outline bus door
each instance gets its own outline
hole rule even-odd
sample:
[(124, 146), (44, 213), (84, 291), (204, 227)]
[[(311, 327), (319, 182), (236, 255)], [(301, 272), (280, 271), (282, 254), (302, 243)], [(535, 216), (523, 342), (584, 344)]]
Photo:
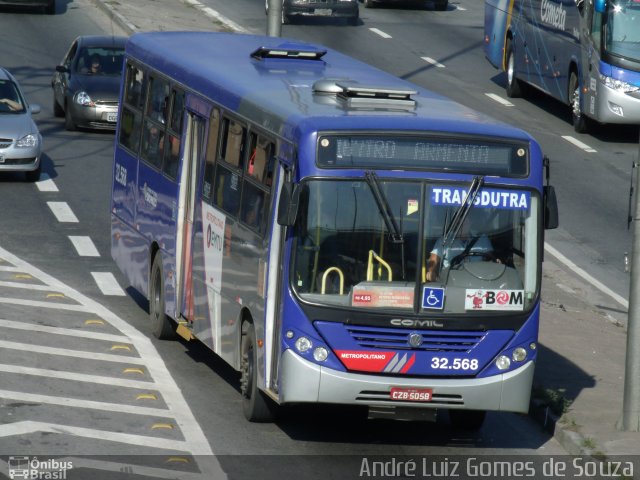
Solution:
[(202, 159), (203, 145), (206, 119), (188, 110), (187, 114), (186, 137), (180, 181), (176, 244), (176, 271), (178, 275), (176, 282), (176, 311), (182, 318), (190, 321), (194, 320), (194, 302), (192, 278), (193, 258), (192, 241), (194, 234), (194, 214), (196, 206), (197, 184), (197, 179)]

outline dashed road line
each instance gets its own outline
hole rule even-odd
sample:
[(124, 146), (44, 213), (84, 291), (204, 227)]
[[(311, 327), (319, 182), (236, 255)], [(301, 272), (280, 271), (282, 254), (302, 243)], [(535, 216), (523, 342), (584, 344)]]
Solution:
[(421, 57), (422, 59), (428, 63), (433, 65), (439, 68), (446, 68), (444, 67), (446, 66), (432, 58), (428, 57)]
[(596, 153), (597, 151), (588, 145), (575, 138), (571, 136), (563, 136), (561, 137), (570, 143), (588, 153)]
[(38, 332), (56, 335), (72, 336), (74, 337), (113, 342), (120, 342), (124, 343), (128, 341), (128, 338), (122, 335), (118, 335), (105, 333), (82, 330), (48, 326), (15, 321), (3, 319), (0, 319), (0, 328), (7, 328), (32, 332)]
[(370, 28), (369, 30), (374, 33), (378, 35), (383, 38), (388, 39), (392, 38), (392, 36), (376, 28)]
[(77, 218), (69, 206), (66, 202), (55, 202), (51, 201), (46, 203), (47, 204), (59, 222), (66, 223), (77, 223), (79, 222)]
[(126, 296), (125, 292), (119, 285), (113, 274), (109, 272), (91, 272), (91, 276), (92, 275), (98, 287), (104, 295), (119, 296)]
[(39, 181), (35, 182), (37, 187), (41, 192), (57, 192), (59, 191), (54, 181), (50, 177), (47, 173), (42, 173)]
[(77, 251), (78, 255), (83, 256), (100, 257), (100, 254), (89, 236), (68, 236), (68, 237)]
[(485, 93), (486, 96), (499, 103), (505, 106), (510, 107), (514, 106), (514, 104), (496, 94), (492, 93)]
[(145, 365), (145, 361), (141, 358), (132, 356), (101, 353), (45, 346), (33, 344), (27, 344), (20, 342), (16, 342), (0, 340), (0, 349), (9, 349), (21, 351), (28, 351), (32, 353), (61, 356), (89, 360), (94, 360), (107, 362), (133, 364), (138, 365)]

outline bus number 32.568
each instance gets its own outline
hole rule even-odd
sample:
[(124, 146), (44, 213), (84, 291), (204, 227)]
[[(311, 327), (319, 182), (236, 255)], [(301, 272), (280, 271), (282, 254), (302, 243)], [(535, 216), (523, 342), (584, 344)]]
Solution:
[(466, 359), (454, 358), (450, 363), (448, 358), (433, 357), (431, 363), (431, 367), (434, 369), (440, 369), (463, 370), (478, 370), (478, 359)]

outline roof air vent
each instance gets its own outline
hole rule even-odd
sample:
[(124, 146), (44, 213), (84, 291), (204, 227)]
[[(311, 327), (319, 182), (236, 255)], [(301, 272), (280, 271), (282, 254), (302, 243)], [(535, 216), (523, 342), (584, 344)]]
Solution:
[(284, 44), (278, 47), (261, 47), (251, 53), (251, 57), (260, 60), (275, 58), (284, 59), (320, 60), (327, 52), (326, 50), (321, 50), (313, 48), (313, 46), (309, 45)]
[(335, 84), (342, 90), (337, 93), (337, 97), (351, 106), (368, 105), (383, 105), (393, 107), (415, 107), (416, 101), (411, 96), (417, 94), (417, 91), (384, 87), (362, 86), (363, 85), (341, 83), (339, 82)]

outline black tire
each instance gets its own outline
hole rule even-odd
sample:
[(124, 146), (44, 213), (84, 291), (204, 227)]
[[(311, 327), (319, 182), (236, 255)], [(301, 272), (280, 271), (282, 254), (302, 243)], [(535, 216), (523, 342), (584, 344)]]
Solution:
[(582, 114), (580, 104), (581, 106), (581, 98), (579, 81), (576, 72), (572, 71), (570, 75), (568, 96), (570, 109), (571, 109), (572, 123), (575, 132), (580, 133), (586, 133), (589, 129), (588, 119)]
[(47, 6), (45, 8), (45, 13), (49, 15), (54, 15), (55, 13), (55, 0), (51, 0)]
[(352, 26), (357, 26), (359, 22), (359, 16), (357, 13), (355, 16), (348, 18), (348, 24)]
[(77, 127), (73, 118), (68, 104), (67, 103), (64, 114), (65, 118), (65, 129), (68, 131), (74, 131), (78, 128)]
[(56, 100), (55, 98), (55, 94), (54, 93), (53, 100), (53, 108), (54, 116), (60, 118), (64, 116), (65, 115), (64, 110), (60, 106)]
[(254, 325), (249, 323), (243, 336), (241, 342), (241, 388), (243, 412), (247, 420), (251, 422), (262, 423), (270, 422), (273, 420), (276, 406), (257, 386), (257, 359), (256, 338)]
[(25, 178), (27, 182), (31, 182), (32, 183), (37, 181), (40, 179), (41, 171), (41, 165), (40, 163), (38, 167), (36, 170), (30, 171), (25, 172)]
[(486, 417), (486, 411), (482, 410), (453, 410), (454, 409), (448, 411), (451, 424), (456, 429), (468, 431), (478, 431), (482, 426)]
[(435, 10), (439, 11), (443, 11), (447, 10), (448, 4), (448, 0), (443, 0), (439, 1), (435, 1)]
[(506, 91), (507, 97), (514, 98), (521, 97), (523, 92), (522, 85), (520, 81), (516, 78), (515, 65), (515, 52), (513, 46), (512, 41), (508, 39), (507, 43), (505, 57), (505, 71), (507, 79)]
[(165, 314), (164, 285), (164, 280), (162, 264), (162, 257), (160, 253), (157, 253), (154, 258), (150, 274), (149, 291), (149, 310), (152, 332), (155, 337), (161, 340), (166, 340), (175, 338), (175, 331), (171, 319)]

